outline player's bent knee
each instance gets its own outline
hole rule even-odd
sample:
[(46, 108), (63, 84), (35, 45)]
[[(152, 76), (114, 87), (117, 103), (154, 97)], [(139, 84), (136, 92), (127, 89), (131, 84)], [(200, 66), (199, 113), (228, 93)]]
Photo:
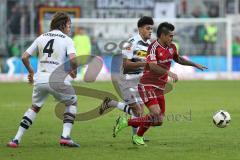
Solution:
[(33, 103), (31, 109), (36, 113), (38, 113), (39, 112), (41, 108), (38, 106), (34, 104)]
[(73, 103), (72, 106), (77, 106), (77, 101)]
[(160, 114), (161, 113), (155, 112), (157, 113), (153, 113), (151, 114), (152, 118), (153, 126), (161, 126), (162, 124), (162, 118)]
[(132, 110), (135, 116), (140, 117), (141, 116), (141, 112), (140, 108), (136, 107), (135, 107), (133, 108), (132, 109)]
[(65, 105), (68, 106), (77, 106), (77, 97), (78, 96), (74, 95), (70, 97), (67, 97), (69, 98), (65, 101)]
[(160, 117), (158, 112), (154, 113), (152, 113), (152, 117), (153, 116), (155, 120), (158, 120)]
[(63, 93), (63, 94), (60, 95), (55, 97), (57, 99), (62, 103), (63, 103), (67, 106), (71, 106), (72, 105), (77, 106), (77, 95), (76, 95), (73, 87), (71, 86), (67, 86), (66, 84), (66, 88)]

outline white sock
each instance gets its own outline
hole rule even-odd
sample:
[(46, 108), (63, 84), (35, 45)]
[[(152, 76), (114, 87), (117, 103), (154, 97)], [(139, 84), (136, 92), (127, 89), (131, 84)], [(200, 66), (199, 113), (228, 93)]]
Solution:
[(71, 106), (66, 106), (65, 113), (64, 112), (63, 128), (62, 137), (66, 138), (69, 137), (70, 137), (70, 135), (73, 125), (76, 113), (77, 113), (77, 107), (74, 105), (69, 105)]
[(16, 135), (14, 139), (14, 140), (18, 140), (19, 144), (23, 135), (26, 130), (26, 129), (20, 126), (19, 127)]
[[(21, 127), (22, 122), (23, 124), (24, 118), (23, 119), (21, 122), (16, 135), (14, 139), (14, 140), (18, 140), (18, 142), (20, 142), (23, 135), (26, 129), (26, 127), (25, 129), (22, 125)], [(31, 120), (32, 124), (35, 119), (37, 114), (37, 113), (32, 110), (33, 109), (28, 109), (25, 113), (23, 117), (24, 117), (26, 117)], [(27, 126), (30, 127), (31, 123), (30, 125), (29, 121), (26, 121)]]
[(112, 106), (117, 107), (119, 109), (130, 115), (133, 115), (132, 109), (128, 106), (130, 105), (124, 104), (126, 103), (119, 102), (112, 100), (108, 103), (111, 107)]
[(63, 130), (62, 137), (66, 138), (69, 137), (70, 137), (70, 135), (72, 128), (73, 124), (71, 123), (64, 123), (63, 126)]

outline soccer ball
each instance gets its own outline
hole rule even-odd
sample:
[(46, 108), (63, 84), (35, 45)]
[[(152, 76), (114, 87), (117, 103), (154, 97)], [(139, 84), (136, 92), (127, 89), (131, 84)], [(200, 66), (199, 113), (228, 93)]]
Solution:
[(230, 114), (226, 111), (222, 110), (220, 110), (216, 112), (213, 116), (213, 122), (217, 127), (222, 128), (226, 127), (228, 124), (229, 126), (229, 124), (231, 120)]

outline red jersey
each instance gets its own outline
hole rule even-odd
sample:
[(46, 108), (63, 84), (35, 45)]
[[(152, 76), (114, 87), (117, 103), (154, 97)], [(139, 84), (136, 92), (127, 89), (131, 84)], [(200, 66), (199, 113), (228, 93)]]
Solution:
[[(153, 42), (152, 42), (148, 48), (146, 61), (154, 63), (166, 69), (166, 70), (170, 70), (171, 65), (172, 61), (178, 59), (178, 55), (179, 56), (175, 45), (173, 44), (172, 44), (168, 47), (165, 48), (159, 44), (157, 40)], [(164, 89), (168, 79), (168, 74), (161, 75), (153, 71), (150, 71), (149, 66), (145, 67), (143, 75), (140, 80), (141, 85), (142, 84), (145, 84), (154, 85), (162, 89)]]

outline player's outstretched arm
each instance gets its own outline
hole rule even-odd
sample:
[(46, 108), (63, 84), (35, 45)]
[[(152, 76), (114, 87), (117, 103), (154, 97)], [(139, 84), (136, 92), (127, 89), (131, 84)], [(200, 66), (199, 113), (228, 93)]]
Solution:
[(26, 52), (22, 55), (22, 61), (24, 65), (28, 71), (29, 75), (28, 73), (28, 81), (31, 85), (33, 82), (33, 80), (34, 72), (31, 65), (29, 61), (29, 58), (32, 56)]
[(207, 67), (200, 64), (198, 64), (186, 59), (181, 56), (179, 56), (176, 60), (175, 58), (175, 62), (176, 62), (182, 65), (192, 66), (198, 69), (204, 71), (202, 70), (209, 69)]
[(149, 67), (151, 71), (158, 73), (160, 75), (162, 75), (169, 74), (167, 75), (173, 79), (173, 82), (177, 82), (178, 81), (178, 77), (177, 74), (174, 73), (168, 70), (167, 70), (164, 68), (154, 63), (150, 63), (152, 62), (148, 63), (148, 67)]

